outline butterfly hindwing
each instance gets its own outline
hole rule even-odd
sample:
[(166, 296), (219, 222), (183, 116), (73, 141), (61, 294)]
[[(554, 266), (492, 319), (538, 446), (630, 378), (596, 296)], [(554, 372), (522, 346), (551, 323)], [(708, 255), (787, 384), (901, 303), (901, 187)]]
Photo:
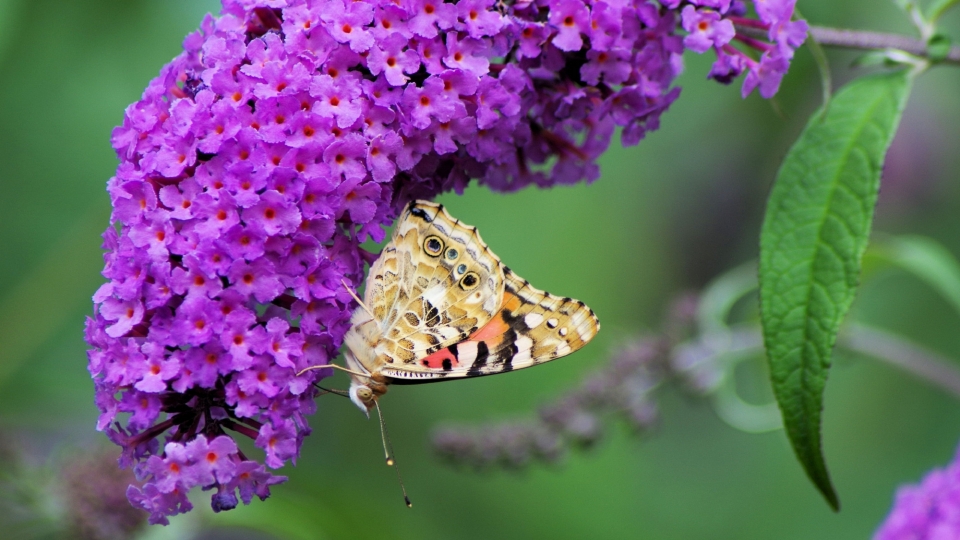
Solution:
[(584, 304), (577, 300), (555, 296), (535, 288), (504, 266), (504, 291), (500, 307), (488, 323), (465, 339), (427, 355), (412, 363), (384, 368), (381, 372), (386, 376), (408, 382), (440, 380), (450, 377), (467, 377), (487, 375), (520, 369), (565, 356), (581, 348), (595, 336), (599, 329), (599, 323), (594, 313)]

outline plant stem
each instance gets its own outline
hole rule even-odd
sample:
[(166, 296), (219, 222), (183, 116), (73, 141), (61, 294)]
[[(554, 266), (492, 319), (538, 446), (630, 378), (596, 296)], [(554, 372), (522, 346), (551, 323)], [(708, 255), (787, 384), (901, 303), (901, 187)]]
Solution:
[[(810, 33), (811, 37), (823, 46), (868, 50), (898, 49), (919, 57), (929, 58), (926, 43), (920, 39), (897, 34), (843, 29), (815, 26), (810, 26)], [(741, 26), (736, 26), (737, 32), (743, 35), (760, 38), (766, 38), (767, 31)], [(960, 65), (960, 46), (953, 46), (943, 62)]]
[(887, 332), (851, 322), (844, 328), (839, 337), (839, 344), (849, 351), (860, 353), (883, 361), (900, 368), (923, 380), (950, 393), (956, 397), (960, 397), (960, 369), (954, 361)]
[[(861, 324), (851, 322), (843, 326), (838, 337), (837, 346), (847, 351), (867, 356), (898, 368), (928, 383), (949, 393), (955, 397), (960, 398), (960, 366), (956, 361), (915, 344), (896, 334)], [(731, 331), (729, 337), (731, 348), (722, 352), (743, 355), (753, 352), (762, 353), (763, 345), (760, 332), (752, 328), (738, 328)]]

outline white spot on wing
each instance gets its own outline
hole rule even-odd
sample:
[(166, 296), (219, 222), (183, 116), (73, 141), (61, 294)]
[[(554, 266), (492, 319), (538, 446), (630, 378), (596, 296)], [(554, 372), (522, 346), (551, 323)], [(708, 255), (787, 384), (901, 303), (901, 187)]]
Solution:
[(439, 309), (439, 308), (443, 306), (447, 291), (442, 285), (437, 285), (425, 291), (422, 296), (426, 300)]
[(562, 336), (566, 336), (568, 332), (566, 328), (561, 328), (559, 331), (559, 335)]
[(519, 364), (529, 363), (531, 360), (531, 352), (533, 344), (532, 339), (526, 336), (521, 336), (516, 339), (515, 344), (518, 350), (512, 359), (512, 363)]
[(547, 320), (547, 326), (552, 329), (557, 327), (559, 322), (557, 318), (552, 318)]
[(593, 334), (591, 327), (588, 326), (578, 329), (578, 333), (580, 337), (581, 341), (586, 342), (592, 338)]
[(566, 342), (562, 342), (557, 348), (557, 356), (564, 356), (571, 353), (571, 348)]
[(537, 313), (531, 312), (524, 317), (524, 321), (527, 326), (532, 329), (537, 327), (543, 322), (544, 318), (541, 314)]
[(471, 364), (476, 360), (478, 342), (466, 341), (457, 345), (458, 361), (462, 364)]

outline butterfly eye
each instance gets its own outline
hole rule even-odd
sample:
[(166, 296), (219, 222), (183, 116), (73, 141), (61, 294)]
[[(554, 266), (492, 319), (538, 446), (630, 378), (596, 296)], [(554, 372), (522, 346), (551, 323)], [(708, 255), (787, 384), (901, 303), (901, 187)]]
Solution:
[(425, 239), (424, 245), (424, 249), (427, 253), (427, 254), (435, 257), (440, 255), (443, 251), (444, 247), (444, 243), (439, 237), (435, 236), (430, 236)]
[(452, 248), (448, 249), (446, 253), (446, 257), (447, 259), (452, 261), (457, 259), (459, 255), (458, 251), (455, 249)]
[(476, 287), (479, 283), (479, 276), (474, 272), (468, 272), (460, 281), (460, 285), (462, 289), (466, 290), (470, 290)]
[(468, 267), (464, 264), (460, 264), (457, 268), (457, 273), (462, 274), (466, 272), (467, 268)]

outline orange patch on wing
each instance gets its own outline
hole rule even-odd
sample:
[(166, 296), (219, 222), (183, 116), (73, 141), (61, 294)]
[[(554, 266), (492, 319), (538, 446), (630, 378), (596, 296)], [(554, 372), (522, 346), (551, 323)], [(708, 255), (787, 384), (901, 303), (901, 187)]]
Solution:
[(507, 291), (505, 291), (502, 303), (500, 309), (501, 311), (505, 309), (509, 311), (514, 313), (520, 309), (524, 302), (517, 295)]
[(522, 306), (522, 302), (519, 297), (514, 294), (509, 292), (505, 292), (503, 302), (500, 308), (490, 321), (468, 338), (471, 341), (489, 341), (496, 337), (501, 336), (509, 330), (509, 326), (504, 319), (502, 315), (503, 309), (511, 312), (515, 312)]

